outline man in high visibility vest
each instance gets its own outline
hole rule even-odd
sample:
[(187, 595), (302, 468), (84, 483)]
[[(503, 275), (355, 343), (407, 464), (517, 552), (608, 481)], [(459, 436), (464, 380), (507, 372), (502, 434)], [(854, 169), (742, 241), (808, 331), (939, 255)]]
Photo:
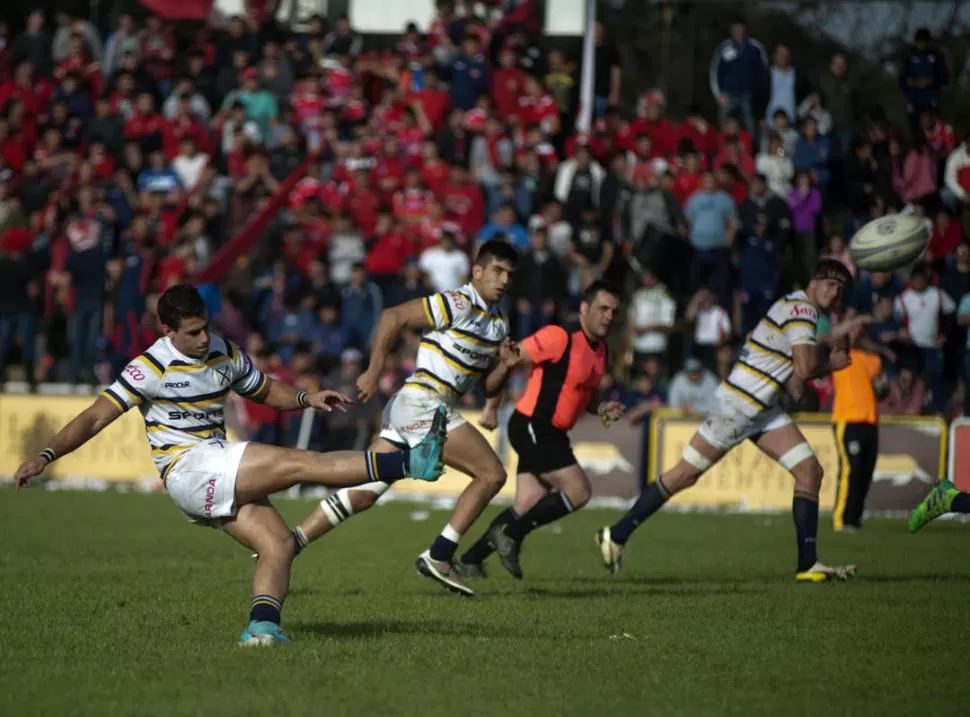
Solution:
[(860, 529), (865, 500), (872, 481), (879, 451), (878, 428), (879, 419), (877, 393), (885, 390), (885, 380), (882, 374), (882, 363), (879, 356), (861, 349), (859, 344), (863, 341), (866, 331), (864, 327), (851, 336), (850, 365), (832, 374), (834, 397), (831, 415), (833, 421), (839, 458), (838, 488), (833, 518), (835, 531), (853, 532)]

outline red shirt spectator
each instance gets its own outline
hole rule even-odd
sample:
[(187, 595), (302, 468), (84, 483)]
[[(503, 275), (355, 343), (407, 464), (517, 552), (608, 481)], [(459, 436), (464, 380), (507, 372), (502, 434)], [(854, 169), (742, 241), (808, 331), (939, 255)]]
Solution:
[(354, 180), (345, 185), (347, 211), (354, 222), (365, 234), (370, 235), (375, 231), (381, 204), (379, 193), (373, 189), (369, 180), (369, 172), (365, 169), (356, 171)]
[(0, 157), (2, 157), (5, 165), (8, 167), (16, 174), (20, 173), (27, 158), (29, 153), (29, 149), (22, 140), (15, 135), (11, 134), (9, 124), (5, 119), (0, 118)]
[(716, 155), (720, 147), (720, 137), (718, 131), (697, 112), (692, 111), (684, 122), (679, 127), (680, 140), (690, 140), (696, 151), (700, 152), (704, 157), (709, 158)]
[(136, 111), (125, 124), (124, 133), (126, 140), (142, 140), (152, 135), (162, 136), (166, 127), (166, 123), (162, 115), (155, 111), (153, 97), (147, 93), (142, 93), (138, 98)]
[(701, 184), (701, 175), (700, 173), (703, 168), (700, 164), (697, 154), (692, 153), (685, 156), (683, 162), (683, 166), (675, 175), (673, 182), (672, 191), (681, 203), (681, 206), (685, 205), (690, 196), (700, 188)]
[(920, 117), (920, 125), (927, 143), (936, 156), (945, 156), (954, 150), (956, 144), (952, 126), (940, 119), (935, 113), (923, 112)]
[(380, 217), (376, 231), (376, 237), (367, 254), (365, 265), (368, 273), (376, 275), (396, 275), (401, 271), (407, 258), (415, 254), (415, 248), (405, 232), (400, 227), (393, 224), (389, 215), (385, 214)]
[(45, 79), (35, 75), (32, 65), (28, 62), (22, 62), (17, 68), (13, 78), (0, 85), (0, 107), (7, 107), (9, 100), (16, 100), (22, 103), (27, 114), (34, 118), (41, 116), (47, 112), (49, 100), (54, 90), (53, 85)]
[(631, 123), (631, 132), (636, 138), (645, 133), (650, 134), (655, 154), (664, 157), (671, 157), (677, 153), (680, 132), (676, 126), (663, 116), (664, 104), (664, 97), (662, 92), (655, 90), (641, 98), (641, 115)]
[(407, 224), (415, 224), (421, 221), (427, 214), (429, 205), (433, 199), (432, 194), (420, 186), (420, 174), (414, 169), (408, 171), (405, 177), (405, 187), (394, 195), (392, 202), (392, 209), (394, 216)]
[(941, 210), (934, 223), (931, 239), (926, 250), (925, 259), (929, 261), (941, 260), (951, 255), (963, 239), (963, 233), (959, 222), (953, 220), (947, 212)]
[(422, 151), (422, 161), (420, 171), (421, 183), (433, 193), (437, 195), (444, 184), (449, 179), (450, 169), (446, 163), (439, 158), (437, 146), (433, 140), (429, 140), (424, 143)]
[(511, 115), (519, 113), (519, 102), (525, 93), (525, 85), (528, 75), (516, 65), (517, 59), (514, 49), (503, 49), (499, 57), (499, 66), (491, 77), (491, 98), (497, 114), (500, 119), (507, 121)]
[(456, 221), (465, 235), (473, 236), (482, 228), (485, 215), (485, 203), (481, 192), (475, 181), (469, 181), (467, 171), (462, 167), (456, 166), (452, 168), (450, 181), (442, 185), (438, 198), (445, 211), (445, 217)]
[(407, 97), (408, 102), (418, 102), (423, 110), (425, 116), (435, 131), (442, 129), (450, 108), (450, 96), (446, 90), (441, 89), (436, 72), (430, 68), (425, 68), (424, 73), (424, 89), (412, 92)]
[(553, 96), (545, 92), (543, 88), (535, 78), (527, 77), (526, 82), (526, 94), (520, 98), (518, 115), (524, 125), (539, 125), (546, 137), (552, 137), (558, 134), (560, 124), (558, 107)]
[(189, 136), (194, 139), (199, 150), (204, 153), (209, 152), (209, 135), (205, 126), (195, 120), (189, 115), (184, 114), (181, 105), (175, 117), (165, 123), (163, 131), (163, 151), (170, 162), (179, 152), (182, 139)]

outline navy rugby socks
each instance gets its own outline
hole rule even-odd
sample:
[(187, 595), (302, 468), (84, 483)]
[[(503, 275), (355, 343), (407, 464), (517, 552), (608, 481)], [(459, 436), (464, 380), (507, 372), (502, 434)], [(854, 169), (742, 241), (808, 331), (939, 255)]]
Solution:
[(410, 465), (409, 459), (410, 455), (408, 450), (383, 453), (370, 451), (364, 452), (369, 481), (374, 482), (378, 481), (389, 483), (402, 479), (408, 476)]
[(279, 625), (281, 617), (282, 601), (270, 595), (257, 595), (252, 600), (250, 616), (250, 621), (261, 621), (270, 622)]
[(806, 494), (796, 492), (793, 499), (792, 512), (795, 527), (797, 543), (798, 564), (797, 571), (802, 572), (810, 569), (817, 561), (817, 538), (819, 507), (817, 498)]
[(655, 513), (666, 503), (670, 496), (661, 478), (643, 488), (636, 502), (626, 514), (614, 525), (610, 529), (610, 538), (614, 542), (623, 546), (639, 525)]
[(528, 534), (539, 527), (553, 522), (567, 515), (573, 511), (573, 507), (567, 496), (563, 493), (557, 491), (548, 493), (522, 516), (510, 522), (505, 529), (506, 534), (511, 538), (519, 542)]
[(966, 514), (970, 514), (970, 493), (960, 492), (958, 495), (954, 496), (950, 506), (950, 512)]

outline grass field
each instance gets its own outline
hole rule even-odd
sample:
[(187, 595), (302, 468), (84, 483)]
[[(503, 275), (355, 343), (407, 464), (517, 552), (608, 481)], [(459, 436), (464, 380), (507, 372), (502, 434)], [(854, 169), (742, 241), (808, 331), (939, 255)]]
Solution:
[[(243, 651), (234, 647), (248, 612), (250, 556), (220, 533), (184, 524), (166, 497), (110, 493), (53, 493), (38, 489), (0, 492), (0, 576), (4, 604), (0, 643), (0, 715), (33, 715), (498, 715), (864, 715), (967, 715), (966, 666), (970, 526), (941, 522), (912, 538), (898, 522), (870, 521), (861, 535), (841, 536), (824, 527), (819, 540), (825, 560), (859, 563), (859, 577), (851, 584), (796, 585), (789, 579), (794, 546), (789, 517), (660, 514), (633, 538), (623, 573), (610, 579), (598, 562), (591, 533), (617, 515), (607, 511), (582, 512), (565, 520), (559, 533), (547, 529), (531, 536), (522, 560), (528, 579), (520, 584), (505, 575), (496, 561), (474, 600), (456, 598), (414, 574), (413, 561), (445, 521), (444, 511), (415, 523), (412, 504), (388, 504), (346, 525), (299, 557), (283, 623), (296, 642), (284, 649)], [(287, 520), (296, 521), (313, 506), (308, 502), (281, 502)]]

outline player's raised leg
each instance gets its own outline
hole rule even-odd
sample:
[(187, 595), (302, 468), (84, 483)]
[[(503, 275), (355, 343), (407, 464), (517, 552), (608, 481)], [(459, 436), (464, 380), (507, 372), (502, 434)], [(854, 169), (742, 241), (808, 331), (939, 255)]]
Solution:
[[(343, 488), (324, 498), (311, 514), (294, 529), (293, 534), (297, 544), (297, 553), (354, 515), (364, 512), (374, 506), (378, 499), (391, 488), (391, 483), (381, 480)], [(384, 439), (379, 437), (372, 442), (369, 453), (381, 454), (396, 453), (401, 448)]]
[(464, 577), (486, 577), (484, 561), (494, 550), (489, 537), (492, 532), (528, 513), (530, 509), (551, 493), (552, 486), (531, 473), (519, 473), (516, 477), (516, 492), (513, 505), (505, 509), (496, 516), (482, 535), (462, 556), (460, 561), (456, 564)]
[(437, 480), (443, 469), (442, 458), (446, 439), (444, 409), (440, 409), (435, 417), (425, 438), (413, 448), (389, 453), (340, 451), (326, 454), (251, 443), (246, 446), (236, 476), (235, 494), (238, 505), (260, 501), (267, 496), (301, 483), (307, 483), (332, 487), (340, 487), (372, 482), (390, 483), (409, 477), (425, 480)]
[(266, 646), (289, 641), (280, 628), (282, 606), (288, 591), (291, 565), (295, 546), (293, 539), (284, 521), (275, 508), (267, 502), (242, 505), (235, 516), (224, 519), (222, 526), (224, 531), (240, 543), (256, 552), (259, 556), (253, 573), (250, 621), (239, 642), (239, 646)]
[(416, 567), (421, 574), (435, 580), (454, 592), (468, 596), (475, 593), (461, 578), (453, 563), (459, 540), (478, 518), (491, 500), (502, 488), (506, 479), (506, 472), (498, 457), (481, 432), (466, 422), (449, 433), (444, 455), (445, 463), (471, 477), (471, 481), (459, 496), (449, 522), (427, 550), (417, 558)]
[(702, 433), (710, 427), (717, 417), (709, 417), (692, 438), (679, 461), (672, 469), (644, 487), (637, 501), (617, 523), (599, 530), (595, 536), (605, 566), (613, 574), (620, 569), (624, 547), (632, 534), (641, 524), (658, 511), (674, 495), (694, 485), (704, 473), (722, 458), (728, 449), (714, 444), (721, 443)]
[(909, 533), (919, 532), (925, 525), (947, 513), (953, 513), (970, 514), (970, 493), (959, 491), (948, 479), (943, 479), (936, 483), (923, 501), (912, 511), (908, 524)]
[(759, 448), (772, 458), (793, 476), (795, 483), (792, 510), (797, 546), (796, 580), (802, 582), (822, 582), (835, 579), (843, 580), (855, 573), (855, 565), (828, 566), (818, 561), (817, 548), (819, 497), (823, 474), (823, 469), (810, 445), (798, 428), (787, 415), (778, 412), (778, 416), (766, 424), (764, 431), (756, 442)]

